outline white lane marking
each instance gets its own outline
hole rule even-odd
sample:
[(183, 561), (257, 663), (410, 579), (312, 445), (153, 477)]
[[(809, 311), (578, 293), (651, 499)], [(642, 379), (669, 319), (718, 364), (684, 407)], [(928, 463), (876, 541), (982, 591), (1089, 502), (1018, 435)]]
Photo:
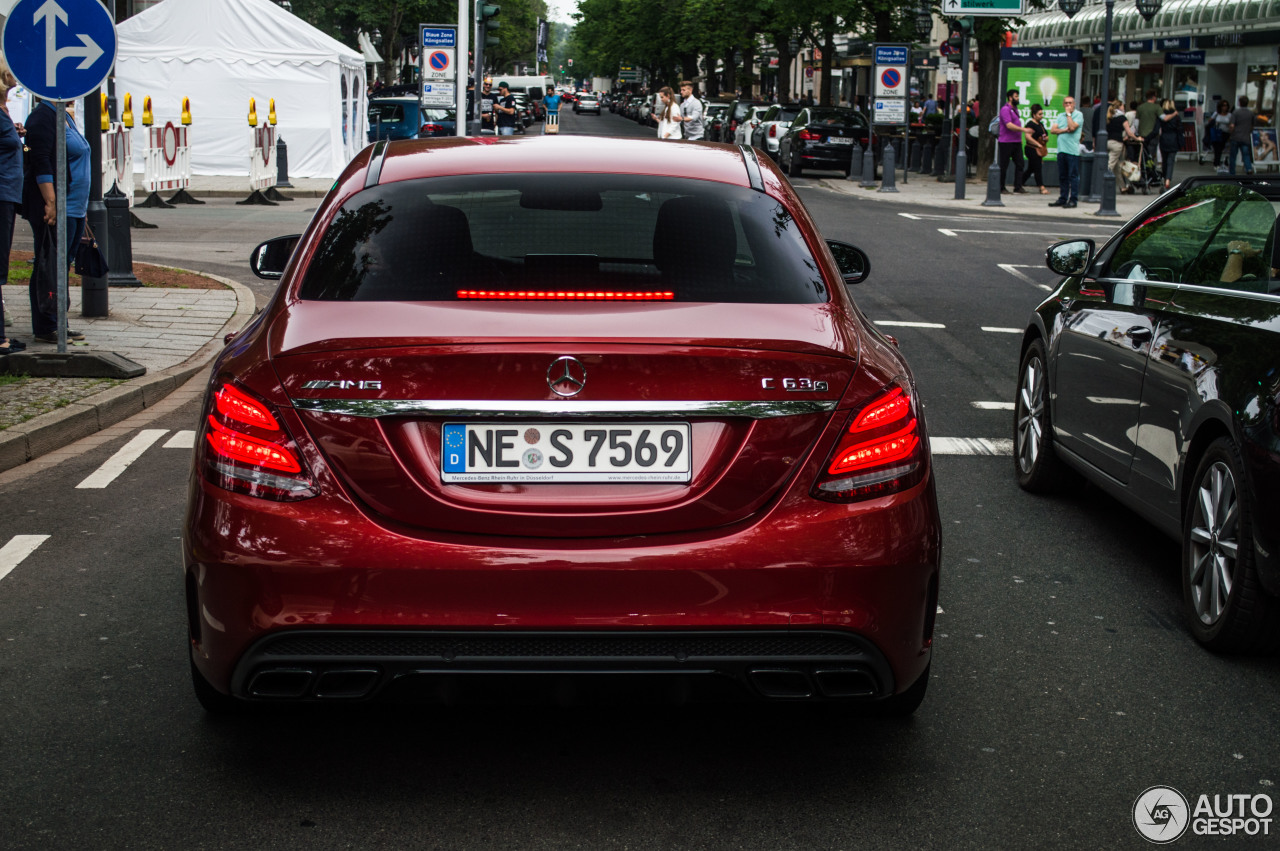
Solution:
[(1013, 410), (1015, 406), (1013, 402), (992, 401), (975, 401), (970, 404), (975, 408), (981, 410)]
[(1062, 232), (1030, 231), (1018, 231), (975, 229), (941, 229), (940, 227), (939, 231), (951, 236), (954, 236), (959, 233), (966, 233), (996, 235), (1026, 235), (1039, 236), (1050, 239), (1055, 239), (1060, 238)]
[(930, 442), (933, 455), (974, 455), (989, 456), (1012, 455), (1013, 439), (954, 438), (946, 437), (931, 437)]
[(190, 449), (194, 447), (195, 441), (195, 430), (181, 430), (176, 432), (163, 446), (163, 448), (170, 449)]
[(901, 211), (898, 215), (905, 218), (913, 220), (919, 220), (922, 218), (919, 216), (907, 213), (901, 213)]
[(162, 436), (167, 433), (167, 429), (144, 429), (128, 442), (92, 474), (76, 486), (77, 489), (104, 489), (122, 473)]
[(939, 604), (937, 607), (937, 613), (940, 614), (944, 614), (944, 612), (941, 606)]
[(874, 324), (881, 326), (902, 327), (936, 329), (946, 329), (945, 324), (937, 323), (907, 321), (885, 320), (875, 320)]
[(939, 228), (938, 230), (941, 234), (952, 237), (958, 238), (957, 233), (954, 231), (949, 229)]
[(987, 326), (980, 326), (981, 330), (985, 332), (998, 333), (1021, 334), (1025, 330), (1022, 328)]
[(19, 564), (30, 555), (50, 537), (49, 535), (16, 535), (4, 547), (0, 547), (0, 579), (4, 578)]
[(1045, 291), (1052, 291), (1052, 287), (1037, 282), (1024, 273), (1018, 270), (1022, 268), (1040, 268), (1036, 266), (1025, 264), (996, 264), (999, 268), (1020, 279), (1036, 287)]

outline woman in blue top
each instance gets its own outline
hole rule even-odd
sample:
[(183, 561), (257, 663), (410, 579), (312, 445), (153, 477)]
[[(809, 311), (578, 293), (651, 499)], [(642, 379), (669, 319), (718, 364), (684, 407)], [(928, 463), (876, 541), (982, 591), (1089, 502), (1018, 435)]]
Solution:
[[(7, 283), (16, 212), (21, 205), (23, 172), (21, 136), (25, 131), (22, 125), (14, 122), (8, 113), (7, 100), (9, 91), (18, 84), (7, 65), (0, 59), (0, 285)], [(4, 337), (4, 302), (0, 298), (0, 356), (25, 349), (25, 345), (19, 340)]]
[[(28, 116), (26, 128), (28, 156), (28, 170), (24, 176), (23, 189), (23, 215), (32, 227), (36, 249), (30, 291), (33, 334), (38, 342), (57, 343), (57, 318), (56, 299), (41, 312), (36, 285), (42, 276), (40, 247), (48, 228), (56, 228), (57, 204), (54, 174), (56, 159), (56, 111), (49, 103), (41, 102)], [(74, 257), (74, 250), (84, 232), (92, 165), (88, 143), (76, 125), (73, 115), (68, 111), (66, 123), (67, 185), (65, 234), (68, 262)], [(68, 340), (83, 340), (83, 333), (68, 329)]]

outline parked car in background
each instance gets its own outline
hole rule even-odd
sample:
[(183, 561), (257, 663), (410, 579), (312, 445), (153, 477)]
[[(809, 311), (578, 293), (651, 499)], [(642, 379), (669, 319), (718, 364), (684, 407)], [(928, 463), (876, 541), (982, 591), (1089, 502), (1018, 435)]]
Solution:
[(750, 144), (766, 153), (776, 161), (778, 157), (778, 150), (780, 139), (792, 122), (796, 118), (803, 107), (798, 104), (775, 104), (768, 109), (760, 119), (759, 123), (752, 132)]
[(436, 107), (425, 107), (420, 110), (420, 121), (419, 138), (450, 136), (456, 136), (456, 110)]
[(849, 108), (816, 106), (803, 108), (780, 139), (778, 161), (791, 177), (800, 176), (805, 168), (843, 171), (847, 175), (851, 168), (853, 146), (856, 141), (864, 150), (869, 142), (874, 140), (868, 118), (861, 112)]
[(578, 114), (585, 113), (601, 114), (601, 108), (599, 99), (594, 94), (585, 94), (573, 105), (573, 111)]
[(720, 136), (716, 141), (731, 143), (735, 141), (737, 131), (742, 122), (746, 120), (752, 108), (763, 105), (759, 101), (739, 99), (732, 102), (729, 106), (727, 118), (721, 123)]
[(368, 119), (367, 141), (372, 142), (384, 139), (416, 139), (421, 135), (424, 122), (420, 103), (416, 97), (399, 96), (397, 97), (375, 97), (370, 99), (367, 113)]
[(759, 125), (762, 116), (768, 111), (769, 107), (762, 104), (753, 104), (749, 109), (744, 119), (739, 122), (734, 134), (733, 143), (747, 145), (751, 144), (752, 133)]
[(1180, 580), (1186, 621), (1193, 636), (1212, 651), (1269, 652), (1280, 650), (1280, 476), (1280, 233), (1280, 187), (1271, 179), (1218, 177), (1191, 177), (1146, 208), (1096, 251), (1092, 239), (1074, 239), (1048, 248), (1048, 267), (1065, 278), (1034, 312), (1022, 340), (1013, 425), (1015, 473), (1024, 490), (1049, 493), (1083, 477), (1181, 544)]
[(721, 136), (721, 127), (728, 112), (729, 104), (713, 102), (709, 104), (704, 114), (704, 139), (708, 141), (719, 141)]
[(942, 536), (925, 415), (907, 360), (858, 309), (849, 290), (869, 273), (868, 255), (845, 243), (826, 241), (775, 165), (751, 150), (566, 135), (552, 145), (529, 139), (395, 141), (363, 150), (344, 169), (303, 235), (266, 241), (252, 255), (253, 268), (279, 291), (213, 363), (195, 442), (182, 544), (188, 655), (196, 697), (212, 712), (257, 705), (352, 704), (366, 701), (587, 700), (600, 693), (628, 700), (748, 699), (901, 715), (915, 711), (928, 687), (939, 587)]

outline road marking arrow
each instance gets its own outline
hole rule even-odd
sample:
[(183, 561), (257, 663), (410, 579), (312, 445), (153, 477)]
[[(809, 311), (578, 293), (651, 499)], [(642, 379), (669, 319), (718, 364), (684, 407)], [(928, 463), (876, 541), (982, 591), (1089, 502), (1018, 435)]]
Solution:
[(46, 74), (45, 84), (52, 87), (57, 85), (57, 65), (65, 59), (78, 57), (82, 59), (76, 70), (85, 70), (92, 66), (103, 54), (104, 50), (86, 34), (80, 33), (75, 35), (81, 42), (81, 46), (71, 46), (58, 49), (56, 45), (56, 32), (58, 20), (67, 25), (68, 19), (66, 11), (54, 0), (48, 0), (36, 10), (32, 23), (38, 26), (42, 19), (45, 24)]

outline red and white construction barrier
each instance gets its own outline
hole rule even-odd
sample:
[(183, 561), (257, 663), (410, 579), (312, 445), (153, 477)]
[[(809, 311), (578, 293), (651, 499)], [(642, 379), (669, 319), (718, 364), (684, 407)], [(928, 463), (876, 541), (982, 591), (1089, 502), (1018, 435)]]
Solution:
[(112, 123), (110, 128), (102, 137), (102, 186), (108, 191), (113, 183), (119, 190), (127, 196), (129, 208), (133, 206), (135, 178), (133, 167), (132, 132), (121, 123)]
[(167, 122), (162, 126), (152, 126), (147, 128), (147, 144), (144, 150), (144, 191), (153, 192), (184, 189), (189, 185), (191, 176), (191, 165), (188, 127)]
[(268, 124), (250, 128), (250, 160), (249, 179), (251, 192), (267, 189), (275, 186), (277, 181), (276, 144), (276, 131), (274, 126)]

